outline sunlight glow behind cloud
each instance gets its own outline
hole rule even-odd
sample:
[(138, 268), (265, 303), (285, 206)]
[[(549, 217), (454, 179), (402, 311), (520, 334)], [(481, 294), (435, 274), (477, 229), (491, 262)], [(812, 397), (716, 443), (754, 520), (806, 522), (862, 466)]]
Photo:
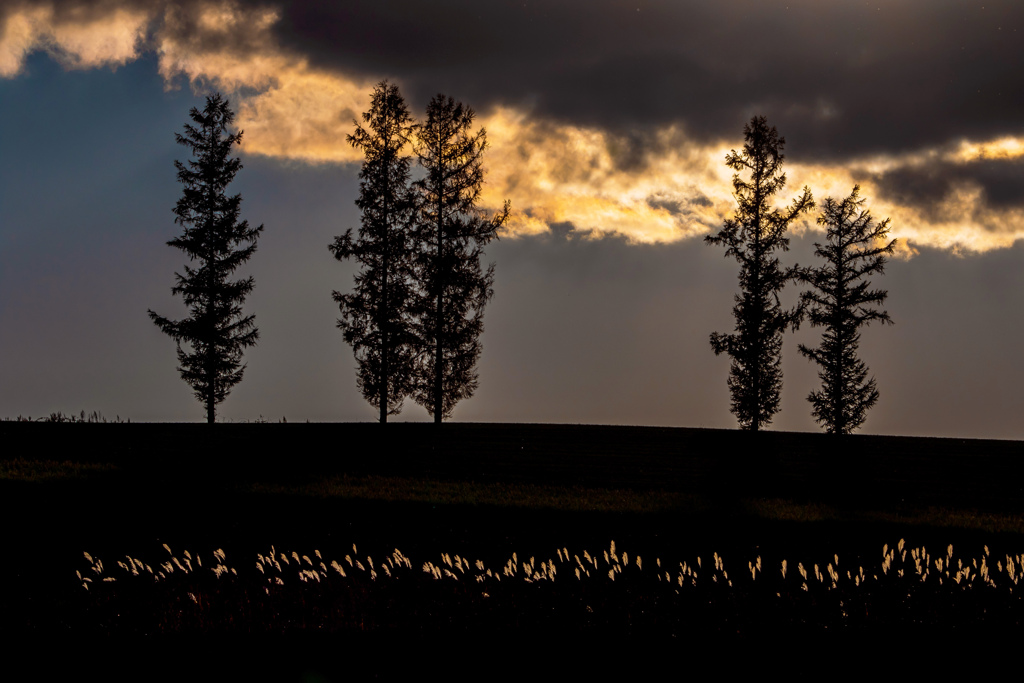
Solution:
[[(169, 4), (146, 10), (113, 4), (57, 12), (51, 3), (28, 4), (8, 13), (0, 30), (0, 77), (14, 78), (22, 71), (27, 54), (44, 49), (69, 70), (122, 65), (151, 50), (158, 56), (159, 72), (170, 88), (182, 76), (196, 90), (220, 89), (231, 93), (237, 107), (237, 125), (245, 131), (243, 152), (306, 163), (358, 163), (362, 157), (345, 141), (353, 122), (367, 108), (373, 82), (312, 66), (304, 55), (283, 49), (272, 32), (280, 14), (272, 7), (245, 9), (230, 0), (187, 7)], [(733, 145), (701, 145), (680, 126), (670, 126), (648, 133), (639, 144), (605, 130), (543, 120), (525, 110), (506, 106), (482, 113), (476, 122), (487, 129), (490, 148), (485, 155), (486, 181), (482, 202), (486, 208), (498, 209), (506, 198), (512, 201), (514, 215), (505, 233), (511, 236), (544, 233), (554, 224), (571, 224), (578, 234), (593, 239), (616, 234), (636, 243), (661, 243), (700, 237), (717, 230), (736, 209), (725, 154), (743, 143), (738, 133)], [(913, 255), (915, 247), (928, 246), (962, 252), (982, 252), (1009, 246), (1024, 236), (1024, 210), (991, 205), (980, 185), (961, 179), (929, 210), (885, 200), (876, 180), (888, 171), (924, 169), (938, 162), (963, 166), (987, 160), (1024, 160), (1024, 139), (1003, 137), (992, 140), (959, 140), (942, 149), (927, 149), (901, 155), (854, 160), (841, 165), (815, 165), (787, 159), (788, 185), (775, 203), (785, 205), (807, 184), (819, 202), (827, 196), (845, 197), (858, 182), (875, 219), (892, 218), (892, 236), (900, 239), (903, 256)], [(796, 230), (819, 230), (811, 217)]]
[(0, 77), (14, 77), (21, 71), (26, 55), (37, 49), (45, 49), (66, 68), (84, 69), (105, 66), (120, 66), (136, 58), (147, 27), (153, 17), (147, 12), (125, 8), (111, 8), (108, 13), (96, 16), (84, 11), (74, 11), (58, 18), (52, 6), (43, 4), (32, 7), (25, 7), (10, 14), (0, 32)]

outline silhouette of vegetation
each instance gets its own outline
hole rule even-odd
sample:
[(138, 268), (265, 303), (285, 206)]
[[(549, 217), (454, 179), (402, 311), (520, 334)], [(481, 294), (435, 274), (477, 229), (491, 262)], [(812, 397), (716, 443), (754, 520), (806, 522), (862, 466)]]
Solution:
[(436, 424), (450, 416), (457, 402), (472, 395), (477, 386), (476, 362), (480, 356), (484, 306), (493, 295), (494, 264), (484, 271), (481, 266), (482, 247), (497, 237), (497, 230), (508, 220), (510, 205), (506, 200), (503, 210), (489, 217), (476, 207), (484, 179), (482, 155), (487, 146), (485, 130), (470, 131), (475, 115), (472, 109), (439, 94), (428, 103), (426, 124), (418, 129), (416, 137), (416, 154), (426, 174), (414, 184), (419, 200), (415, 237), (419, 245), (416, 273), (421, 294), (416, 331), (422, 348), (412, 398), (430, 412)]
[(1000, 552), (978, 544), (944, 543), (938, 547), (914, 546), (901, 537), (892, 547), (883, 542), (880, 553), (850, 554), (846, 548), (794, 548), (795, 556), (768, 546), (753, 552), (731, 548), (720, 553), (683, 546), (668, 549), (672, 555), (618, 546), (614, 540), (592, 554), (574, 538), (532, 554), (474, 548), (471, 555), (443, 552), (436, 548), (408, 554), (375, 538), (373, 550), (360, 543), (280, 548), (266, 543), (242, 552), (177, 550), (166, 544), (142, 558), (125, 553), (107, 563), (87, 551), (64, 573), (77, 592), (73, 606), (93, 619), (78, 628), (148, 633), (270, 633), (286, 631), (381, 631), (397, 635), (410, 627), (417, 633), (446, 624), (448, 629), (504, 634), (504, 629), (529, 630), (532, 638), (543, 627), (558, 631), (688, 637), (719, 633), (767, 636), (778, 631), (864, 633), (866, 629), (926, 630), (954, 624), (961, 629), (1018, 629), (1024, 603), (1019, 594), (1024, 556), (1017, 548)]
[(254, 285), (253, 277), (230, 282), (227, 277), (254, 254), (258, 237), (264, 226), (250, 228), (247, 221), (239, 221), (241, 195), (226, 196), (225, 189), (242, 166), (240, 160), (229, 156), (233, 145), (240, 143), (243, 133), (228, 134), (234, 115), (227, 100), (218, 93), (207, 97), (204, 110), (191, 109), (190, 116), (195, 125), (186, 124), (184, 134), (176, 134), (177, 142), (190, 150), (194, 157), (187, 165), (175, 160), (178, 180), (185, 188), (174, 210), (175, 222), (183, 226), (183, 234), (166, 243), (185, 252), (191, 261), (199, 261), (199, 268), (184, 267), (184, 275), (175, 273), (177, 283), (172, 289), (173, 295), (181, 294), (190, 311), (188, 318), (174, 322), (149, 310), (149, 316), (159, 328), (176, 341), (180, 375), (192, 388), (198, 400), (205, 405), (208, 423), (215, 423), (216, 407), (242, 378), (245, 366), (242, 362), (243, 348), (254, 346), (259, 338), (253, 315), (242, 316), (242, 304)]
[(363, 211), (358, 237), (354, 239), (352, 228), (328, 246), (338, 260), (355, 258), (363, 268), (355, 277), (355, 291), (349, 294), (332, 293), (342, 312), (337, 326), (343, 331), (345, 341), (352, 346), (358, 365), (357, 384), (365, 399), (379, 409), (379, 421), (385, 424), (388, 415), (400, 413), (405, 397), (411, 392), (415, 357), (415, 340), (412, 329), (415, 295), (413, 279), (413, 245), (411, 231), (415, 203), (410, 182), (411, 158), (401, 152), (410, 144), (415, 127), (406, 105), (396, 85), (383, 81), (374, 88), (370, 110), (362, 115), (368, 130), (356, 123), (355, 134), (348, 136), (348, 142), (365, 153), (365, 158), (360, 175), (360, 193), (355, 204)]
[(820, 345), (813, 349), (800, 344), (799, 351), (820, 366), (821, 390), (810, 392), (808, 399), (813, 407), (812, 415), (830, 434), (848, 434), (864, 422), (867, 412), (876, 402), (879, 396), (874, 377), (866, 381), (868, 369), (857, 353), (860, 337), (859, 328), (873, 321), (893, 324), (887, 312), (879, 309), (888, 295), (886, 290), (868, 290), (867, 275), (884, 272), (885, 256), (894, 253), (896, 239), (885, 243), (889, 228), (889, 218), (875, 225), (859, 194), (860, 186), (855, 186), (851, 194), (840, 202), (826, 197), (818, 223), (827, 227), (826, 244), (815, 243), (815, 254), (826, 260), (824, 265), (801, 271), (801, 279), (814, 288), (801, 294), (811, 326), (825, 328)]
[[(775, 251), (788, 251), (789, 241), (785, 233), (791, 222), (815, 205), (808, 187), (785, 211), (770, 207), (770, 200), (785, 186), (786, 178), (782, 171), (784, 138), (779, 137), (775, 127), (768, 128), (765, 117), (756, 116), (744, 127), (745, 143), (741, 154), (733, 150), (726, 156), (726, 164), (737, 173), (733, 177), (734, 194), (738, 205), (736, 217), (727, 220), (719, 234), (705, 237), (705, 243), (726, 247), (725, 256), (733, 256), (740, 264), (739, 282), (741, 291), (735, 298), (736, 331), (731, 334), (712, 333), (709, 339), (715, 354), (727, 353), (732, 359), (728, 383), (732, 399), (731, 411), (736, 415), (742, 428), (756, 431), (768, 424), (778, 410), (782, 383), (781, 359), (782, 335), (787, 328), (797, 328), (802, 314), (801, 309), (783, 310), (778, 295), (786, 283), (798, 277), (798, 268), (782, 269)], [(750, 181), (742, 180), (739, 172), (750, 172)]]
[(47, 416), (34, 419), (20, 415), (16, 418), (3, 418), (0, 421), (29, 422), (92, 423), (130, 423), (130, 419), (121, 419), (119, 415), (114, 418), (109, 420), (98, 411), (93, 411), (87, 414), (83, 409), (78, 416), (72, 413), (64, 414), (62, 411), (52, 412)]

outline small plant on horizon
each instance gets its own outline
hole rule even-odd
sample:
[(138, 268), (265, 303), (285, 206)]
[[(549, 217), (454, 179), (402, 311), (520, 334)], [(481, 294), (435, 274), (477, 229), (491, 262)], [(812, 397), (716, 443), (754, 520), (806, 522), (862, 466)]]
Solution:
[(119, 415), (109, 420), (98, 411), (93, 411), (87, 414), (83, 409), (77, 417), (74, 413), (65, 414), (61, 411), (50, 413), (48, 416), (35, 419), (20, 415), (16, 418), (2, 418), (6, 422), (41, 422), (62, 423), (66, 422), (75, 423), (129, 423), (130, 419), (121, 419)]

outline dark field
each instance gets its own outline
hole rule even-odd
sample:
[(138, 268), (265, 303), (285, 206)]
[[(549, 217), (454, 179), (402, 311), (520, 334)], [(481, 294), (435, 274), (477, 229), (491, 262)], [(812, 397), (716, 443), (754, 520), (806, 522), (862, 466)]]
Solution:
[(8, 635), (46, 643), (50, 638), (168, 643), (184, 638), (248, 643), (287, 640), (322, 653), (345, 643), (349, 651), (379, 653), (400, 642), (520, 643), (574, 641), (663, 648), (722, 639), (756, 642), (834, 638), (887, 641), (895, 636), (977, 638), (1019, 632), (1024, 610), (1016, 588), (1024, 546), (1024, 448), (1017, 442), (647, 428), (543, 425), (317, 424), (84, 424), (1, 422), (0, 492), (5, 524), (3, 575), (3, 627)]

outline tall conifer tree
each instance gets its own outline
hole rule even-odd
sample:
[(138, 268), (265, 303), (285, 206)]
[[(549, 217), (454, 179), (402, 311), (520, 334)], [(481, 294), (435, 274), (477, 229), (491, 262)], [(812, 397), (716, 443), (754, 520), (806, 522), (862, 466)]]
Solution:
[(259, 337), (253, 315), (242, 315), (242, 304), (255, 285), (252, 277), (233, 281), (227, 279), (233, 271), (252, 257), (263, 225), (251, 229), (246, 221), (239, 221), (241, 195), (227, 196), (225, 190), (242, 166), (239, 159), (230, 157), (232, 147), (241, 142), (242, 132), (227, 133), (234, 116), (227, 100), (218, 93), (207, 97), (203, 112), (193, 106), (190, 116), (195, 125), (185, 124), (184, 134), (176, 134), (177, 142), (189, 149), (195, 158), (185, 164), (175, 160), (178, 181), (185, 186), (174, 210), (175, 222), (183, 226), (183, 234), (166, 244), (183, 250), (191, 261), (198, 261), (198, 269), (184, 265), (184, 275), (175, 273), (177, 282), (171, 294), (181, 294), (191, 316), (176, 322), (148, 311), (153, 322), (176, 342), (180, 374), (206, 408), (207, 422), (216, 422), (216, 405), (224, 400), (232, 387), (241, 381), (245, 367), (242, 363), (243, 349), (255, 345)]
[(425, 407), (437, 423), (450, 416), (458, 401), (471, 396), (477, 387), (476, 363), (480, 355), (484, 306), (493, 295), (494, 264), (484, 271), (481, 265), (482, 247), (497, 237), (497, 231), (508, 219), (510, 206), (507, 200), (502, 211), (488, 217), (477, 206), (484, 178), (482, 155), (487, 146), (484, 128), (474, 133), (471, 129), (475, 115), (472, 109), (439, 94), (428, 103), (426, 123), (417, 131), (416, 153), (425, 175), (415, 183), (418, 195), (417, 241), (419, 245), (417, 275), (422, 296), (418, 318), (418, 337), (422, 347), (413, 399)]
[(849, 434), (864, 422), (867, 412), (879, 398), (874, 377), (867, 379), (868, 367), (857, 355), (860, 336), (859, 328), (874, 321), (892, 325), (889, 313), (879, 309), (888, 295), (886, 290), (869, 290), (868, 275), (884, 272), (885, 256), (893, 253), (897, 240), (886, 241), (890, 219), (875, 224), (859, 195), (860, 187), (855, 185), (851, 194), (840, 202), (827, 197), (817, 223), (827, 228), (825, 245), (815, 243), (815, 254), (826, 261), (822, 266), (801, 271), (801, 279), (813, 287), (801, 295), (811, 325), (825, 327), (820, 345), (813, 349), (800, 344), (799, 351), (820, 367), (821, 390), (810, 392), (808, 399), (813, 406), (812, 415), (831, 434)]
[[(756, 116), (744, 127), (745, 143), (741, 154), (733, 150), (726, 157), (726, 165), (737, 173), (733, 177), (734, 195), (738, 204), (736, 216), (726, 220), (721, 232), (705, 237), (706, 244), (726, 247), (725, 256), (735, 258), (740, 264), (739, 282), (741, 291), (735, 298), (736, 332), (729, 334), (712, 333), (709, 339), (715, 354), (727, 353), (732, 359), (728, 383), (731, 394), (732, 409), (742, 428), (756, 431), (770, 423), (779, 406), (782, 381), (781, 360), (782, 334), (788, 328), (798, 326), (801, 315), (799, 308), (788, 310), (782, 308), (778, 295), (785, 284), (797, 276), (797, 269), (783, 269), (775, 252), (788, 250), (789, 239), (784, 235), (791, 222), (814, 205), (810, 190), (806, 188), (787, 211), (773, 208), (770, 201), (785, 186), (786, 178), (782, 170), (784, 141), (773, 127), (769, 128), (764, 117)], [(748, 182), (740, 177), (740, 172), (751, 174)]]
[(342, 316), (338, 323), (358, 362), (357, 383), (367, 401), (379, 409), (379, 422), (386, 423), (388, 414), (398, 414), (412, 386), (415, 345), (411, 327), (414, 296), (410, 231), (415, 205), (410, 182), (411, 157), (403, 153), (410, 143), (415, 126), (397, 86), (383, 81), (374, 88), (370, 111), (363, 113), (364, 129), (355, 121), (355, 134), (348, 136), (348, 142), (365, 153), (365, 158), (360, 175), (360, 194), (355, 203), (363, 212), (358, 237), (354, 239), (352, 228), (328, 246), (337, 259), (355, 258), (363, 268), (355, 277), (355, 291), (349, 294), (332, 293), (340, 307)]

